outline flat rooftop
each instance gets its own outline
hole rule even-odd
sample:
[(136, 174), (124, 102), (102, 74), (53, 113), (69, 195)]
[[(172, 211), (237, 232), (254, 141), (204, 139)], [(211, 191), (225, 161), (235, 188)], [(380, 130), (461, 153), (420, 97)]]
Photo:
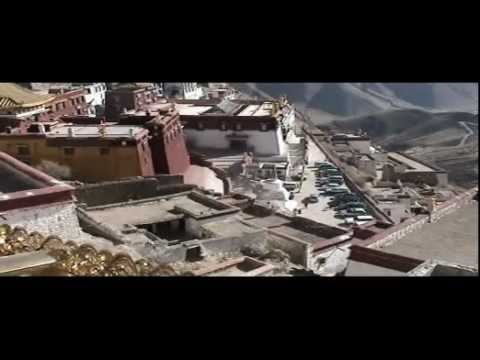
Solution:
[(291, 223), (272, 228), (270, 229), (285, 235), (297, 238), (315, 245), (327, 240), (329, 240), (344, 233), (337, 229), (334, 229), (323, 224), (317, 223), (317, 227), (313, 228), (304, 228), (296, 224)]
[(47, 134), (47, 137), (54, 138), (70, 137), (69, 133), (69, 129), (73, 130), (74, 136), (80, 138), (95, 138), (99, 137), (112, 138), (130, 138), (135, 137), (139, 134), (145, 131), (145, 129), (139, 126), (119, 125), (109, 126), (105, 126), (105, 134), (102, 136), (100, 133), (100, 127), (97, 125), (88, 126), (74, 125), (68, 125), (64, 126), (59, 126), (52, 129), (52, 131)]
[(90, 208), (86, 210), (90, 216), (100, 222), (106, 223), (118, 227), (122, 227), (127, 224), (134, 225), (144, 225), (165, 222), (181, 218), (186, 213), (196, 217), (206, 217), (212, 215), (217, 215), (227, 211), (234, 211), (237, 209), (224, 204), (210, 200), (212, 204), (205, 202), (198, 198), (192, 193), (185, 193), (177, 196), (147, 199), (143, 200)]
[(273, 108), (273, 104), (271, 103), (263, 103), (265, 104), (257, 105), (249, 105), (239, 113), (238, 112), (237, 116), (269, 116), (272, 114)]
[(252, 226), (249, 226), (241, 222), (236, 219), (228, 219), (223, 221), (218, 221), (209, 223), (202, 226), (205, 229), (213, 233), (217, 236), (223, 237), (227, 237), (240, 236), (244, 234), (254, 233), (263, 230)]
[(181, 199), (177, 199), (174, 201), (166, 201), (157, 200), (139, 203), (135, 203), (131, 205), (123, 204), (100, 209), (87, 210), (88, 214), (96, 220), (100, 222), (118, 227), (122, 227), (127, 224), (136, 225), (142, 225), (155, 223), (173, 220), (179, 218), (179, 215), (171, 212), (175, 208), (175, 203), (181, 201)]
[(279, 226), (290, 223), (290, 220), (286, 218), (277, 215), (273, 215), (262, 217), (258, 217), (253, 215), (245, 214), (243, 215), (244, 219), (248, 221), (250, 223), (257, 226), (261, 227), (270, 228)]
[(355, 261), (349, 260), (345, 275), (345, 276), (358, 277), (381, 276), (393, 277), (404, 276), (408, 275), (404, 272), (398, 271), (362, 262)]
[(176, 108), (180, 115), (201, 115), (210, 110), (214, 108), (214, 106), (202, 106), (191, 104), (176, 104)]
[(386, 252), (405, 256), (415, 258), (427, 259), (431, 258), (453, 263), (470, 266), (478, 268), (478, 203), (474, 202), (461, 208), (450, 214), (445, 216), (435, 223), (427, 224), (421, 229), (410, 234), (391, 245), (382, 249)]
[(190, 103), (186, 102), (176, 103), (176, 107), (180, 115), (208, 115), (212, 114), (219, 115), (237, 116), (248, 117), (252, 117), (273, 116), (274, 105), (271, 101), (267, 101), (260, 103), (242, 103), (225, 99), (220, 104), (196, 103), (194, 102)]
[(413, 171), (432, 172), (436, 171), (436, 170), (419, 162), (409, 158), (401, 154), (393, 152), (389, 152), (388, 154), (388, 158), (394, 162), (399, 164), (403, 164), (407, 166), (409, 171)]

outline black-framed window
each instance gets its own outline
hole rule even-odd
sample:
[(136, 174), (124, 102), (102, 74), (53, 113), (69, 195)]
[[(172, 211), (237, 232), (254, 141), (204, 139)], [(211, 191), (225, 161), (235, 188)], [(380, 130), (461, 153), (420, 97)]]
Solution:
[(100, 148), (100, 155), (105, 156), (110, 155), (111, 149), (109, 148)]
[(64, 155), (69, 156), (74, 156), (75, 154), (75, 148), (74, 148), (68, 147), (70, 148), (66, 148), (62, 149), (64, 150)]
[(30, 147), (27, 145), (18, 145), (17, 148), (17, 154), (20, 156), (30, 156), (31, 154)]

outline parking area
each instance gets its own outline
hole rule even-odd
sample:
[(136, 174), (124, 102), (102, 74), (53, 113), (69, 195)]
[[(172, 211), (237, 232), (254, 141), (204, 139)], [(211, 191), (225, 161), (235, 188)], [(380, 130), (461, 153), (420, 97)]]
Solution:
[[(331, 226), (342, 228), (344, 229), (351, 226), (345, 224), (345, 219), (340, 217), (335, 217), (336, 212), (334, 208), (329, 206), (328, 204), (332, 199), (332, 197), (325, 195), (320, 195), (320, 190), (317, 186), (316, 182), (318, 178), (316, 175), (316, 169), (315, 162), (326, 162), (327, 160), (323, 152), (311, 141), (308, 144), (308, 165), (305, 169), (303, 182), (299, 192), (294, 192), (294, 200), (296, 200), (300, 211), (297, 215), (306, 218)], [(311, 196), (312, 195), (318, 195), (318, 202), (311, 202), (306, 205), (303, 200)]]
[(319, 201), (316, 203), (310, 203), (306, 208), (301, 201), (313, 194), (318, 195), (319, 191), (316, 187), (316, 180), (314, 162), (320, 162), (327, 161), (323, 152), (310, 140), (308, 143), (308, 165), (305, 169), (304, 177), (307, 179), (302, 184), (300, 192), (296, 192), (294, 199), (298, 202), (301, 213), (297, 215), (299, 216), (310, 219), (327, 225), (341, 228), (345, 228), (343, 219), (335, 218), (335, 209), (329, 208), (328, 203), (331, 199), (326, 196), (319, 196)]

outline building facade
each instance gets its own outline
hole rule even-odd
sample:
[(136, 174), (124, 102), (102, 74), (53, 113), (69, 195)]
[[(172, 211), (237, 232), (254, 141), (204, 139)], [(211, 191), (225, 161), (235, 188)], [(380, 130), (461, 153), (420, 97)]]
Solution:
[(175, 175), (185, 173), (190, 166), (190, 157), (186, 146), (184, 130), (180, 122), (180, 116), (173, 104), (154, 104), (145, 111), (132, 114), (125, 114), (120, 117), (119, 124), (135, 124), (143, 126), (149, 133), (149, 143), (151, 150), (154, 169), (156, 174), (170, 174)]
[(2, 83), (0, 86), (0, 132), (24, 132), (32, 122), (46, 122), (58, 120), (63, 116), (68, 115), (86, 115), (89, 113), (86, 101), (86, 92), (82, 89), (73, 90), (57, 89), (50, 89), (48, 94), (38, 94), (15, 84), (9, 83)]
[(100, 109), (105, 106), (106, 92), (106, 83), (94, 83), (90, 84), (81, 85), (79, 86), (85, 90), (85, 101), (88, 107), (88, 115), (97, 115)]
[(192, 148), (199, 149), (230, 150), (236, 152), (250, 152), (257, 156), (286, 156), (287, 150), (286, 137), (295, 118), (293, 107), (276, 102), (230, 100), (226, 99), (220, 102), (206, 101), (191, 102), (185, 101), (177, 101), (177, 107), (180, 113), (188, 143)]
[(92, 182), (112, 180), (136, 176), (151, 176), (155, 174), (153, 166), (151, 150), (148, 141), (148, 131), (142, 127), (132, 126), (62, 125), (54, 127), (47, 133), (9, 134), (0, 134), (0, 149), (26, 163), (61, 175), (66, 178), (87, 182)]
[(108, 119), (118, 119), (122, 113), (134, 111), (140, 111), (149, 105), (157, 102), (160, 98), (159, 88), (152, 86), (135, 86), (130, 86), (120, 87), (107, 91), (105, 103), (105, 114)]
[(204, 94), (202, 88), (196, 82), (182, 83), (178, 82), (176, 83), (161, 83), (161, 85), (164, 96), (171, 98), (180, 97), (178, 98), (193, 100), (202, 98)]

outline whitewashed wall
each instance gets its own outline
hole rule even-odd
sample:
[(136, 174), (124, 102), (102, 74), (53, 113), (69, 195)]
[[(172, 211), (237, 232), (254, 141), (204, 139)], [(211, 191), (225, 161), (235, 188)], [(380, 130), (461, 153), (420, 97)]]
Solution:
[[(284, 142), (280, 128), (275, 131), (265, 131), (267, 132), (252, 130), (237, 131), (236, 134), (248, 135), (247, 142), (247, 146), (254, 147), (255, 155), (263, 155), (267, 156), (274, 155), (285, 155), (287, 151), (287, 146)], [(233, 133), (230, 131), (225, 131), (209, 129), (204, 130), (188, 129), (184, 129), (188, 141), (191, 142), (194, 147), (199, 148), (224, 149), (225, 150), (230, 148), (230, 139), (226, 135)]]
[(366, 141), (353, 141), (349, 142), (349, 144), (350, 148), (359, 152), (362, 154), (370, 154), (370, 150), (371, 142), (368, 140), (364, 140)]

